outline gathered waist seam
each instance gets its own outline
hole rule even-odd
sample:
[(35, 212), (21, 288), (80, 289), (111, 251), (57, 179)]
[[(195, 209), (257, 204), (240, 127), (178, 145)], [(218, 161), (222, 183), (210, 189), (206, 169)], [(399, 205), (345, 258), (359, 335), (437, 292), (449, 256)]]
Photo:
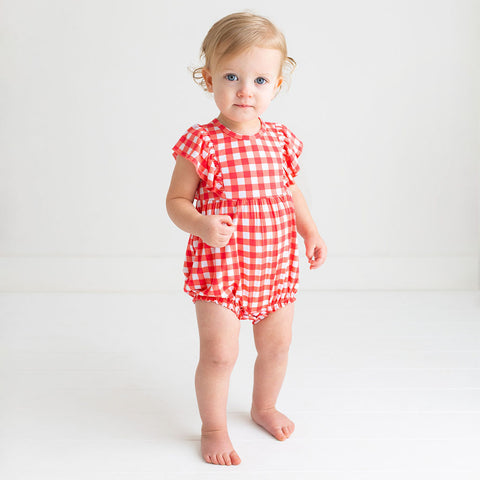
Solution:
[(290, 200), (293, 198), (291, 192), (288, 192), (281, 195), (276, 195), (256, 197), (242, 198), (234, 198), (230, 199), (220, 198), (196, 199), (196, 205), (218, 203), (223, 205), (228, 204), (232, 204), (236, 205), (241, 204), (252, 204), (264, 201), (272, 201), (279, 200), (281, 201)]

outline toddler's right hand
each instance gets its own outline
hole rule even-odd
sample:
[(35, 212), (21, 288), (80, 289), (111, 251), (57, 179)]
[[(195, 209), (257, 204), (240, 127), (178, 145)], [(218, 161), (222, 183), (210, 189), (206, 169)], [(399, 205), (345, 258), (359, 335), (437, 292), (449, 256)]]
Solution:
[(200, 238), (207, 244), (212, 247), (221, 248), (227, 245), (235, 230), (235, 227), (231, 217), (227, 215), (203, 215), (200, 231)]

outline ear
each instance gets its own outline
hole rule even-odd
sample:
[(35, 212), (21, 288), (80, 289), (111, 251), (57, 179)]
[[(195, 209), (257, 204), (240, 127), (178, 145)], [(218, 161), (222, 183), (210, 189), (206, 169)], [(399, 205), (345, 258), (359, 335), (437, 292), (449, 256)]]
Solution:
[(281, 86), (283, 82), (283, 78), (279, 76), (274, 87), (274, 93), (273, 97), (275, 97), (279, 92)]
[(208, 70), (206, 69), (202, 69), (202, 75), (204, 79), (207, 89), (209, 92), (213, 92), (213, 87), (212, 76)]

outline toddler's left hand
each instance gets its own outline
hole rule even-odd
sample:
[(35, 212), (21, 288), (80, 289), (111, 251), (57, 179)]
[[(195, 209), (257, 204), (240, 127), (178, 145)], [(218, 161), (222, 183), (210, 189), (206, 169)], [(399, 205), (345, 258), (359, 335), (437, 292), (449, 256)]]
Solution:
[(321, 237), (318, 233), (314, 233), (305, 237), (304, 241), (306, 249), (306, 255), (308, 259), (310, 265), (310, 269), (315, 269), (321, 266), (325, 262), (327, 253), (327, 248), (325, 243)]

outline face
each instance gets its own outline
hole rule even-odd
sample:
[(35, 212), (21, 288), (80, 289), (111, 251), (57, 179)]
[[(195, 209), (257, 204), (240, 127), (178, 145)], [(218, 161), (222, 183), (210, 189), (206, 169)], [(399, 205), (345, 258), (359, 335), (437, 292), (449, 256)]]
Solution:
[(203, 73), (208, 91), (213, 93), (216, 104), (220, 111), (219, 120), (228, 128), (239, 133), (245, 133), (249, 134), (258, 131), (260, 124), (258, 119), (267, 108), (277, 92), (282, 82), (280, 74), (281, 62), (281, 52), (275, 49), (253, 47), (247, 51), (223, 59), (215, 65), (211, 72), (204, 68)]

